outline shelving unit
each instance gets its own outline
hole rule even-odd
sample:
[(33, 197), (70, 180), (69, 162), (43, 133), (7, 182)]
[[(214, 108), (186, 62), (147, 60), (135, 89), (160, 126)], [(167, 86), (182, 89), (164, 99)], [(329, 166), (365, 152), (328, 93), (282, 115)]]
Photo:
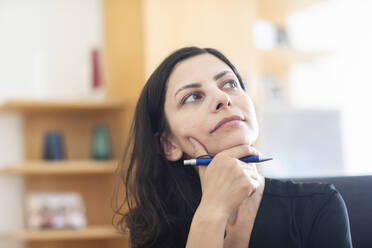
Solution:
[(126, 239), (127, 237), (122, 234), (117, 233), (112, 226), (91, 226), (82, 229), (50, 230), (44, 230), (40, 231), (36, 230), (24, 230), (5, 235), (7, 238), (28, 242), (56, 241), (62, 241), (85, 240), (89, 240), (112, 239)]
[(278, 0), (280, 1), (272, 0), (257, 0), (258, 6), (258, 18), (265, 19), (274, 22), (278, 24), (284, 24), (286, 17), (292, 13), (302, 10), (306, 8), (326, 1), (327, 0)]
[(3, 104), (0, 108), (2, 110), (12, 110), (24, 112), (31, 111), (62, 111), (74, 111), (79, 110), (83, 111), (92, 110), (118, 110), (122, 109), (125, 105), (129, 105), (131, 103), (128, 101), (126, 102), (122, 100), (104, 99), (106, 100), (78, 100), (80, 101), (72, 100), (34, 100), (20, 99), (18, 100), (10, 100)]
[[(260, 50), (256, 49), (258, 74), (260, 75), (258, 95), (253, 96), (257, 105), (265, 105), (265, 92), (263, 79), (264, 75), (269, 75), (274, 76), (279, 79), (281, 84), (280, 87), (287, 102), (287, 104), (290, 104), (289, 95), (290, 86), (289, 85), (288, 74), (292, 65), (298, 63), (311, 63), (322, 57), (329, 55), (329, 52), (320, 51), (308, 52), (300, 51), (289, 48), (291, 47), (280, 48), (281, 47), (271, 50)], [(256, 18), (260, 19), (264, 19), (273, 23), (279, 27), (285, 27), (285, 22), (288, 15), (326, 1), (324, 0), (282, 0), (278, 1), (272, 0), (261, 0), (257, 1), (257, 14)]]
[[(1, 111), (16, 111), (21, 113), (23, 117), (25, 152), (25, 161), (18, 164), (13, 164), (1, 170), (0, 173), (22, 176), (24, 181), (24, 195), (33, 192), (78, 192), (82, 197), (86, 211), (87, 227), (82, 229), (54, 230), (49, 229), (41, 230), (21, 230), (5, 235), (5, 238), (10, 238), (27, 242), (29, 248), (56, 247), (66, 246), (73, 247), (100, 247), (104, 246), (112, 248), (127, 246), (126, 235), (119, 234), (111, 225), (113, 212), (110, 206), (114, 183), (114, 174), (122, 153), (127, 134), (131, 110), (131, 104), (127, 102), (114, 100), (92, 101), (55, 101), (11, 100), (0, 107)], [(50, 130), (59, 130), (62, 134), (67, 159), (59, 161), (46, 161), (42, 160), (43, 140), (45, 133)], [(96, 124), (105, 125), (108, 129), (112, 155), (110, 160), (99, 161), (91, 159), (91, 146), (93, 138), (93, 130)]]
[(323, 52), (306, 52), (287, 49), (281, 48), (283, 49), (277, 49), (270, 51), (265, 51), (263, 50), (259, 51), (259, 55), (263, 63), (263, 65), (270, 65), (274, 66), (282, 63), (283, 64), (291, 64), (301, 62), (311, 62), (320, 57), (327, 55), (327, 53)]
[(6, 168), (0, 170), (0, 173), (4, 174), (27, 175), (66, 175), (103, 174), (110, 174), (114, 173), (117, 167), (118, 161), (116, 160), (102, 161), (93, 161), (88, 159), (86, 160), (74, 160), (62, 161), (50, 162), (41, 160), (27, 161), (23, 163), (19, 164), (15, 164), (11, 165)]
[(260, 79), (260, 90), (258, 95), (253, 97), (257, 105), (261, 105), (265, 104), (264, 95), (265, 93), (263, 79), (264, 75), (272, 75), (276, 77), (280, 80), (281, 84), (281, 88), (286, 97), (288, 97), (290, 88), (288, 84), (288, 74), (291, 66), (297, 63), (312, 63), (320, 58), (328, 55), (328, 52), (306, 52), (293, 50), (286, 48), (280, 48), (271, 51), (261, 50), (257, 50), (258, 58), (258, 64)]

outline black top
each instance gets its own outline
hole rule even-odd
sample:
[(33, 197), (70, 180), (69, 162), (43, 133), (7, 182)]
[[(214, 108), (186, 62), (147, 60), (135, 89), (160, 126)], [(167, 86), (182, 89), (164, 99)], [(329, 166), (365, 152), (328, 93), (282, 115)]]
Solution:
[(293, 247), (300, 248), (341, 248), (352, 247), (350, 229), (348, 216), (345, 204), (341, 196), (332, 184), (308, 183), (301, 183), (289, 181), (284, 181), (266, 178), (264, 192), (262, 200), (258, 210), (251, 236), (249, 248), (282, 247), (289, 248)]

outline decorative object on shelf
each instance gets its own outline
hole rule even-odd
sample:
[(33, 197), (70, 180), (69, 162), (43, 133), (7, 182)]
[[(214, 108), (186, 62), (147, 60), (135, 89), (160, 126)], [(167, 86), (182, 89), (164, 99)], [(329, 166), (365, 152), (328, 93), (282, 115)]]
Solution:
[(253, 30), (253, 34), (254, 42), (256, 48), (262, 50), (273, 50), (277, 48), (284, 48), (282, 47), (288, 48), (290, 44), (288, 35), (285, 27), (276, 25), (274, 23), (262, 20), (254, 22), (252, 30)]
[(43, 158), (46, 160), (61, 160), (65, 159), (65, 153), (63, 137), (60, 131), (49, 131), (45, 134), (44, 139), (44, 149)]
[(265, 104), (268, 105), (279, 105), (277, 104), (283, 105), (287, 103), (286, 95), (283, 88), (282, 83), (279, 77), (276, 76), (271, 74), (265, 74), (263, 78), (263, 87)]
[(104, 125), (96, 125), (93, 132), (93, 136), (92, 155), (93, 159), (98, 160), (108, 160), (111, 156), (111, 148), (109, 139), (109, 135), (108, 128)]
[(286, 29), (283, 27), (278, 26), (277, 29), (277, 44), (279, 47), (283, 47), (288, 48), (290, 45), (288, 34)]
[(100, 61), (99, 50), (97, 49), (93, 49), (91, 53), (91, 94), (90, 92), (91, 97), (99, 99), (103, 99), (105, 98), (105, 94), (102, 82), (101, 72)]
[(82, 228), (86, 226), (86, 222), (85, 209), (81, 195), (76, 192), (33, 192), (28, 195), (26, 202), (26, 217), (27, 227), (31, 229), (53, 229)]

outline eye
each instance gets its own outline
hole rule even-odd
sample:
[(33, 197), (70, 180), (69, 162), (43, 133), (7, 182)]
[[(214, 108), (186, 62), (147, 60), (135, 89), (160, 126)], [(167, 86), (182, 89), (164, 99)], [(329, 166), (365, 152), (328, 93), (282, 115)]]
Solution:
[(223, 88), (236, 88), (238, 87), (238, 83), (234, 80), (232, 79), (227, 81), (223, 84)]
[(199, 92), (195, 92), (190, 94), (189, 94), (184, 97), (181, 102), (182, 105), (186, 103), (193, 102), (197, 100), (202, 98), (202, 94)]

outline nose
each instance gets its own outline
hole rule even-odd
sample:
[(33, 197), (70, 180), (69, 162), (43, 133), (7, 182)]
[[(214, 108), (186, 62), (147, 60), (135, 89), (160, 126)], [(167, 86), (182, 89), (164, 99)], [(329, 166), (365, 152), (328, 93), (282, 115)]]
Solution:
[(232, 102), (231, 101), (230, 95), (222, 91), (218, 91), (218, 92), (214, 97), (212, 105), (212, 112), (218, 112), (223, 109), (231, 107)]

